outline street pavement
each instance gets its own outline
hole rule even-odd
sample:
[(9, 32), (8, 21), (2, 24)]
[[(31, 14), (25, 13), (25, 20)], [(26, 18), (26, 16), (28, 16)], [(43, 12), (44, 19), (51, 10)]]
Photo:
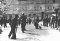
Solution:
[(18, 26), (16, 33), (16, 37), (17, 39), (16, 40), (12, 39), (10, 39), (9, 40), (8, 35), (11, 29), (10, 28), (9, 24), (8, 23), (7, 28), (3, 28), (3, 25), (2, 28), (3, 31), (1, 35), (0, 33), (0, 41), (60, 41), (60, 31), (53, 29), (50, 27), (42, 26), (41, 24), (42, 29), (35, 29), (34, 25), (32, 24), (29, 25), (28, 23), (26, 26), (26, 30), (28, 30), (24, 32), (26, 33), (22, 33), (21, 28), (20, 26), (22, 25)]

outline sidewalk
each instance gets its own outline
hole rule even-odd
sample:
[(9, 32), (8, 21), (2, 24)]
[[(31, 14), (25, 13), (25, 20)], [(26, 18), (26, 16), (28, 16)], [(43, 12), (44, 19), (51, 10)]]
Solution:
[(8, 25), (8, 28), (5, 28), (2, 33), (1, 35), (0, 33), (0, 41), (60, 41), (59, 36), (60, 38), (60, 32), (57, 30), (52, 29), (49, 27), (44, 27), (43, 25), (41, 30), (39, 29), (35, 29), (34, 25), (32, 23), (31, 25), (27, 24), (26, 27), (27, 31), (24, 32), (26, 33), (22, 33), (21, 30), (20, 26), (18, 27), (17, 32), (16, 34), (17, 38), (16, 40), (10, 39), (9, 40), (8, 35), (10, 31), (10, 27)]

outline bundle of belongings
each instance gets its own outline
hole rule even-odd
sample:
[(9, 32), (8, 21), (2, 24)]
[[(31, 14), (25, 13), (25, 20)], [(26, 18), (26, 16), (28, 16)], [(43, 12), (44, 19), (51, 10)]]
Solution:
[(43, 25), (43, 21), (40, 21), (38, 24), (40, 29), (41, 29)]

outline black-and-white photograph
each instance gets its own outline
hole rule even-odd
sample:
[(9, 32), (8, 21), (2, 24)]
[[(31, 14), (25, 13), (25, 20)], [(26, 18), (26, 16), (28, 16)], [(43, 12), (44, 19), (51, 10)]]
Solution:
[(0, 0), (0, 41), (60, 41), (60, 0)]

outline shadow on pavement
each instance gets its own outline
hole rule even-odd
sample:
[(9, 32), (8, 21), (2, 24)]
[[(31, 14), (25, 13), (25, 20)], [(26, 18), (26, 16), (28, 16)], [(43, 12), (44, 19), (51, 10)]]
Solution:
[(20, 39), (18, 38), (15, 40), (22, 41), (41, 41), (39, 39), (30, 37), (26, 37), (28, 38), (24, 38)]
[(25, 31), (26, 34), (35, 35), (39, 36), (43, 35), (47, 36), (45, 35), (49, 35), (49, 33), (47, 29), (40, 29), (42, 30), (38, 29), (31, 29), (33, 30), (29, 30)]
[(41, 30), (48, 30), (46, 29), (38, 29)]

